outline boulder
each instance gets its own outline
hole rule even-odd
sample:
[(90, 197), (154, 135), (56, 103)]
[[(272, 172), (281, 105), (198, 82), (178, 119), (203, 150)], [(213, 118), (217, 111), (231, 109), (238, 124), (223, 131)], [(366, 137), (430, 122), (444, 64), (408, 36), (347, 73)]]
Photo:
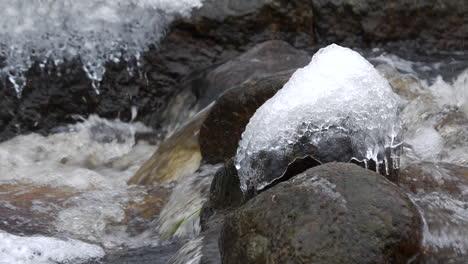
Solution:
[(395, 185), (380, 175), (352, 164), (338, 163), (330, 163), (325, 165), (315, 167), (259, 194), (226, 218), (221, 234), (220, 245), (223, 263), (405, 263), (418, 253), (421, 240), (422, 223), (417, 209), (408, 197)]
[(214, 106), (200, 130), (200, 143), (203, 160), (208, 163), (213, 164), (226, 161), (234, 156), (237, 150), (239, 141), (243, 132), (250, 119), (258, 108), (267, 100), (269, 99), (288, 81), (294, 70), (274, 74), (267, 77), (245, 83), (228, 91), (221, 96)]
[(211, 184), (209, 200), (210, 204), (213, 209), (220, 210), (232, 207), (236, 207), (242, 204), (244, 197), (244, 195), (240, 188), (240, 184), (236, 168), (235, 168), (233, 160), (231, 159), (221, 168), (217, 171)]
[(164, 127), (179, 123), (185, 120), (211, 103), (216, 100), (225, 92), (232, 88), (240, 85), (249, 81), (260, 79), (266, 76), (274, 75), (280, 72), (299, 68), (305, 66), (310, 60), (310, 56), (305, 52), (296, 49), (284, 41), (276, 40), (273, 40), (264, 42), (253, 47), (243, 54), (220, 65), (215, 65), (206, 69), (202, 72), (194, 75), (182, 84), (179, 92), (171, 99), (162, 115), (163, 125)]
[(466, 235), (468, 232), (468, 206), (466, 190), (468, 189), (468, 168), (446, 163), (433, 163), (425, 162), (410, 165), (401, 172), (399, 184), (406, 191), (418, 207), (424, 220), (423, 245), (423, 249), (421, 253), (421, 258), (423, 263), (465, 263), (468, 256), (468, 239)]

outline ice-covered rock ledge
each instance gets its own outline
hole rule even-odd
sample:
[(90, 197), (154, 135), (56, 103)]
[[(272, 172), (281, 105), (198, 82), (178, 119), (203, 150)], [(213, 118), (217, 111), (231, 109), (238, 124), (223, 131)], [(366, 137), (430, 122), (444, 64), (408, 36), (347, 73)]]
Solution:
[(333, 44), (317, 52), (308, 66), (298, 70), (278, 93), (259, 108), (248, 124), (240, 142), (236, 157), (236, 166), (239, 172), (241, 187), (244, 191), (250, 188), (257, 190), (263, 189), (275, 180), (281, 178), (290, 163), (296, 159), (311, 156), (323, 163), (334, 161), (350, 162), (355, 161), (382, 173), (388, 176), (398, 169), (401, 124), (397, 115), (400, 102), (399, 97), (392, 90), (388, 83), (367, 60), (353, 50)]

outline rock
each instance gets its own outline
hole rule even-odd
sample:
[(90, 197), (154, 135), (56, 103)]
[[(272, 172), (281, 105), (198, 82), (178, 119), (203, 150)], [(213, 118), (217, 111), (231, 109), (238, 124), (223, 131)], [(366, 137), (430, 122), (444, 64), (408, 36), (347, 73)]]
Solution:
[(225, 209), (231, 207), (236, 207), (242, 204), (244, 197), (243, 193), (240, 188), (240, 184), (236, 169), (233, 161), (231, 158), (221, 169), (217, 171), (211, 184), (210, 193), (210, 204), (213, 209), (219, 210)]
[(247, 51), (238, 57), (206, 70), (182, 84), (182, 91), (172, 98), (161, 117), (164, 121), (164, 126), (180, 123), (181, 122), (219, 98), (223, 93), (231, 88), (235, 87), (252, 80), (260, 79), (266, 76), (270, 76), (283, 71), (294, 69), (305, 66), (310, 60), (310, 56), (306, 52), (298, 50), (294, 48), (286, 42), (278, 40), (272, 40), (257, 45)]
[(130, 234), (130, 236), (136, 236), (143, 233), (148, 230), (154, 228), (154, 224), (153, 221), (158, 218), (160, 214), (167, 202), (173, 189), (166, 186), (157, 185), (155, 186), (151, 186), (151, 188), (141, 187), (142, 190), (145, 190), (145, 194), (139, 199), (131, 199), (125, 207), (125, 216), (124, 223), (126, 227), (126, 232)]
[(201, 9), (194, 11), (191, 23), (195, 24), (200, 32), (210, 35), (212, 39), (237, 45), (244, 43), (256, 43), (267, 40), (276, 39), (280, 39), (285, 40), (298, 46), (304, 47), (314, 42), (314, 15), (312, 3), (296, 0), (207, 0)]
[(434, 46), (441, 48), (452, 48), (459, 49), (464, 47), (463, 41), (468, 34), (468, 19), (465, 15), (468, 11), (468, 7), (464, 0), (454, 0), (444, 1), (434, 0), (422, 1), (402, 0), (387, 2), (372, 0), (357, 1), (351, 0), (319, 0), (313, 2), (314, 11), (316, 18), (316, 27), (318, 38), (332, 42), (347, 43), (378, 43), (396, 41), (405, 41), (409, 40), (435, 50)]
[(431, 163), (425, 162), (423, 163), (413, 164), (404, 169), (401, 173), (399, 181), (399, 185), (408, 192), (412, 200), (415, 202), (424, 218), (423, 247), (421, 259), (423, 263), (465, 263), (468, 256), (468, 239), (466, 235), (468, 232), (468, 204), (466, 191), (468, 188), (468, 168), (446, 163)]
[(419, 250), (421, 239), (421, 220), (415, 206), (399, 188), (380, 175), (352, 164), (330, 163), (322, 166), (315, 167), (291, 179), (261, 193), (226, 218), (221, 234), (220, 245), (223, 263), (407, 263)]
[(152, 185), (156, 183), (168, 183), (174, 181), (178, 181), (194, 173), (200, 166), (201, 158), (199, 142), (199, 131), (201, 126), (210, 110), (210, 106), (199, 113), (177, 131), (161, 143), (157, 150), (149, 160), (145, 162), (135, 174), (128, 182), (128, 184), (148, 185)]
[(288, 81), (294, 70), (278, 73), (267, 77), (245, 83), (228, 91), (220, 97), (214, 106), (200, 130), (200, 142), (202, 157), (205, 162), (213, 164), (226, 161), (235, 155), (238, 147), (239, 142), (247, 124), (255, 112), (263, 103), (274, 95)]

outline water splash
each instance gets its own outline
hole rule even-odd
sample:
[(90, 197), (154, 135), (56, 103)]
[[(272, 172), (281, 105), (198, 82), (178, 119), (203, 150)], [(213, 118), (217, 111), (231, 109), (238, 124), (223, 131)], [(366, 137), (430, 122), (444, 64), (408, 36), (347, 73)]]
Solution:
[(26, 84), (25, 72), (36, 62), (43, 66), (51, 61), (55, 66), (78, 57), (81, 61), (84, 70), (98, 93), (99, 85), (105, 73), (105, 62), (112, 62), (139, 60), (141, 53), (147, 50), (150, 45), (158, 43), (169, 23), (177, 16), (188, 16), (193, 8), (200, 7), (202, 0), (82, 0), (78, 1), (70, 0), (0, 0), (0, 29), (0, 73), (12, 83), (19, 97)]

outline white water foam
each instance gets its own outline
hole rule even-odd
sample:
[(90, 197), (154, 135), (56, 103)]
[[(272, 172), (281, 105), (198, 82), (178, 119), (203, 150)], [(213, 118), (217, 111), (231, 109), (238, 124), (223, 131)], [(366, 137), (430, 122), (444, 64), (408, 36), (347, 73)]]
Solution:
[(406, 128), (405, 136), (405, 140), (411, 147), (407, 152), (407, 156), (414, 160), (438, 162), (442, 161), (465, 166), (468, 166), (468, 69), (459, 75), (453, 82), (446, 82), (439, 76), (431, 86), (426, 80), (421, 81), (420, 96), (407, 104), (401, 114), (402, 119)]
[(48, 185), (56, 187), (67, 186), (78, 189), (101, 188), (110, 189), (120, 187), (126, 187), (126, 183), (134, 174), (142, 162), (150, 156), (155, 147), (144, 143), (135, 145), (134, 135), (138, 131), (149, 131), (151, 130), (140, 123), (128, 124), (118, 121), (109, 121), (92, 115), (87, 121), (68, 127), (69, 131), (45, 136), (34, 134), (19, 136), (0, 144), (0, 184), (12, 184), (16, 183), (38, 185)]
[(32, 237), (22, 237), (0, 232), (0, 264), (43, 264), (66, 263), (84, 263), (91, 260), (96, 260), (102, 258), (104, 255), (104, 250), (98, 246), (71, 239), (65, 240), (54, 238), (38, 236)]
[[(143, 239), (149, 234), (143, 234), (136, 236), (127, 233), (125, 224), (126, 210), (129, 201), (141, 201), (146, 193), (145, 188), (129, 187), (127, 182), (144, 162), (152, 155), (156, 147), (143, 142), (135, 143), (135, 135), (136, 131), (147, 132), (151, 130), (139, 123), (128, 124), (116, 120), (112, 121), (103, 119), (96, 116), (92, 116), (84, 122), (69, 126), (65, 132), (43, 136), (35, 134), (20, 136), (0, 144), (0, 185), (15, 186), (50, 186), (53, 190), (64, 191), (69, 193), (60, 204), (51, 207), (51, 203), (35, 200), (31, 201), (33, 205), (30, 209), (34, 213), (43, 212), (56, 214), (55, 220), (49, 223), (56, 231), (65, 236), (98, 244), (107, 249), (153, 245), (158, 243), (157, 239)], [(54, 197), (55, 193), (50, 193), (49, 197)]]
[(105, 72), (105, 63), (109, 61), (117, 62), (121, 60), (130, 61), (134, 59), (138, 61), (141, 53), (147, 50), (149, 46), (158, 43), (169, 23), (177, 16), (187, 16), (193, 8), (201, 7), (202, 0), (56, 0), (0, 0), (0, 49), (0, 59), (4, 58), (4, 62), (0, 64), (1, 73), (12, 82), (19, 97), (26, 82), (24, 74), (35, 62), (39, 62), (42, 67), (50, 60), (56, 65), (77, 57), (82, 61), (84, 69), (91, 80), (97, 92), (99, 83), (102, 79)]

